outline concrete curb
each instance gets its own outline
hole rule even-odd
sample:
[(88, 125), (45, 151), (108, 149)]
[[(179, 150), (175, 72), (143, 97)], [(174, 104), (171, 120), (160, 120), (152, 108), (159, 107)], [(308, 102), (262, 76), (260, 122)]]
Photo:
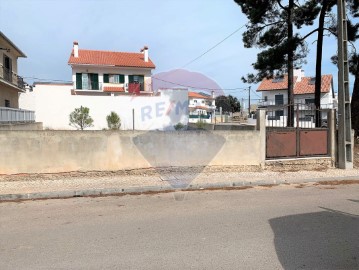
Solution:
[(169, 186), (144, 186), (140, 187), (118, 188), (92, 189), (60, 191), (44, 192), (26, 193), (12, 194), (0, 194), (0, 202), (12, 201), (27, 200), (52, 199), (59, 199), (81, 197), (102, 196), (131, 195), (135, 195), (143, 193), (152, 193), (183, 191), (189, 191), (216, 188), (231, 188), (250, 187), (266, 185), (294, 184), (309, 183), (325, 181), (336, 181), (355, 180), (359, 180), (359, 176), (347, 176), (345, 177), (310, 178), (300, 180), (296, 179), (284, 180), (269, 180), (269, 179), (249, 181), (227, 182), (208, 183), (200, 184), (191, 184), (187, 187), (183, 188), (177, 188)]

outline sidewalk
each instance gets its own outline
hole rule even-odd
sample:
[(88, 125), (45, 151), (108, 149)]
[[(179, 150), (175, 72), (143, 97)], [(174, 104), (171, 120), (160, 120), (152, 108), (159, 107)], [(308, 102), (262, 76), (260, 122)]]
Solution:
[(265, 170), (259, 171), (236, 171), (232, 168), (223, 167), (214, 171), (205, 170), (202, 168), (183, 168), (177, 171), (170, 168), (166, 169), (159, 169), (112, 172), (77, 172), (57, 174), (23, 175), (4, 175), (0, 176), (0, 200), (32, 199), (47, 198), (106, 195), (124, 193), (136, 193), (156, 191), (166, 191), (188, 189), (194, 189), (249, 186), (281, 184), (289, 184), (309, 182), (340, 180), (359, 180), (359, 169), (346, 170), (330, 169), (319, 171), (305, 171), (279, 172)]

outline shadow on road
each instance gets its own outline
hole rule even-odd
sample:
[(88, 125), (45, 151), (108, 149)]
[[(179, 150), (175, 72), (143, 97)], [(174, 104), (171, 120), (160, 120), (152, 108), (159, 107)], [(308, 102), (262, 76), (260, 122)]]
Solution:
[(269, 220), (269, 222), (274, 233), (274, 242), (278, 258), (284, 269), (359, 269), (359, 216), (330, 209), (322, 208), (327, 211), (305, 214), (286, 216)]

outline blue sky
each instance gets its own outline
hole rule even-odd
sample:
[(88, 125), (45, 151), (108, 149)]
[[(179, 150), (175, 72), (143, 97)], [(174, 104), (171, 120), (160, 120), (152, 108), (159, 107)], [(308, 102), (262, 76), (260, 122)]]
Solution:
[[(231, 0), (100, 0), (0, 0), (0, 19), (1, 31), (17, 45), (29, 58), (19, 60), (19, 74), (25, 77), (34, 77), (46, 79), (71, 80), (71, 68), (67, 64), (74, 40), (78, 40), (80, 48), (89, 49), (138, 52), (144, 45), (149, 45), (149, 54), (157, 67), (154, 73), (167, 71), (181, 67), (201, 54), (234, 31), (246, 23), (246, 19), (241, 12), (240, 8)], [(252, 71), (251, 64), (256, 60), (257, 49), (244, 49), (240, 31), (198, 60), (185, 68), (189, 70), (200, 72), (214, 80), (223, 88), (249, 87), (241, 82), (241, 77)], [(336, 67), (330, 63), (330, 58), (336, 51), (336, 40), (332, 37), (325, 39), (323, 65), (323, 74), (334, 74), (336, 84), (337, 73)], [(308, 44), (311, 51), (308, 57), (308, 63), (302, 67), (308, 76), (314, 75), (315, 63), (315, 38), (311, 38)], [(225, 91), (240, 98), (248, 96), (246, 91)], [(259, 98), (254, 93), (251, 98)], [(257, 85), (253, 85), (251, 89), (256, 89)]]

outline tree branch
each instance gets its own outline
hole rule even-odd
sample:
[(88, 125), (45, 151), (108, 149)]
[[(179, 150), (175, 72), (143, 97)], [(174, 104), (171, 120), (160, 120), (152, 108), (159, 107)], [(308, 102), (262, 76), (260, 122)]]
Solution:
[(288, 10), (288, 8), (283, 6), (281, 3), (281, 0), (277, 0), (278, 5), (283, 9), (286, 10)]
[(302, 38), (299, 40), (303, 41), (304, 40), (311, 35), (319, 30), (319, 28), (315, 29), (314, 30), (310, 32)]

